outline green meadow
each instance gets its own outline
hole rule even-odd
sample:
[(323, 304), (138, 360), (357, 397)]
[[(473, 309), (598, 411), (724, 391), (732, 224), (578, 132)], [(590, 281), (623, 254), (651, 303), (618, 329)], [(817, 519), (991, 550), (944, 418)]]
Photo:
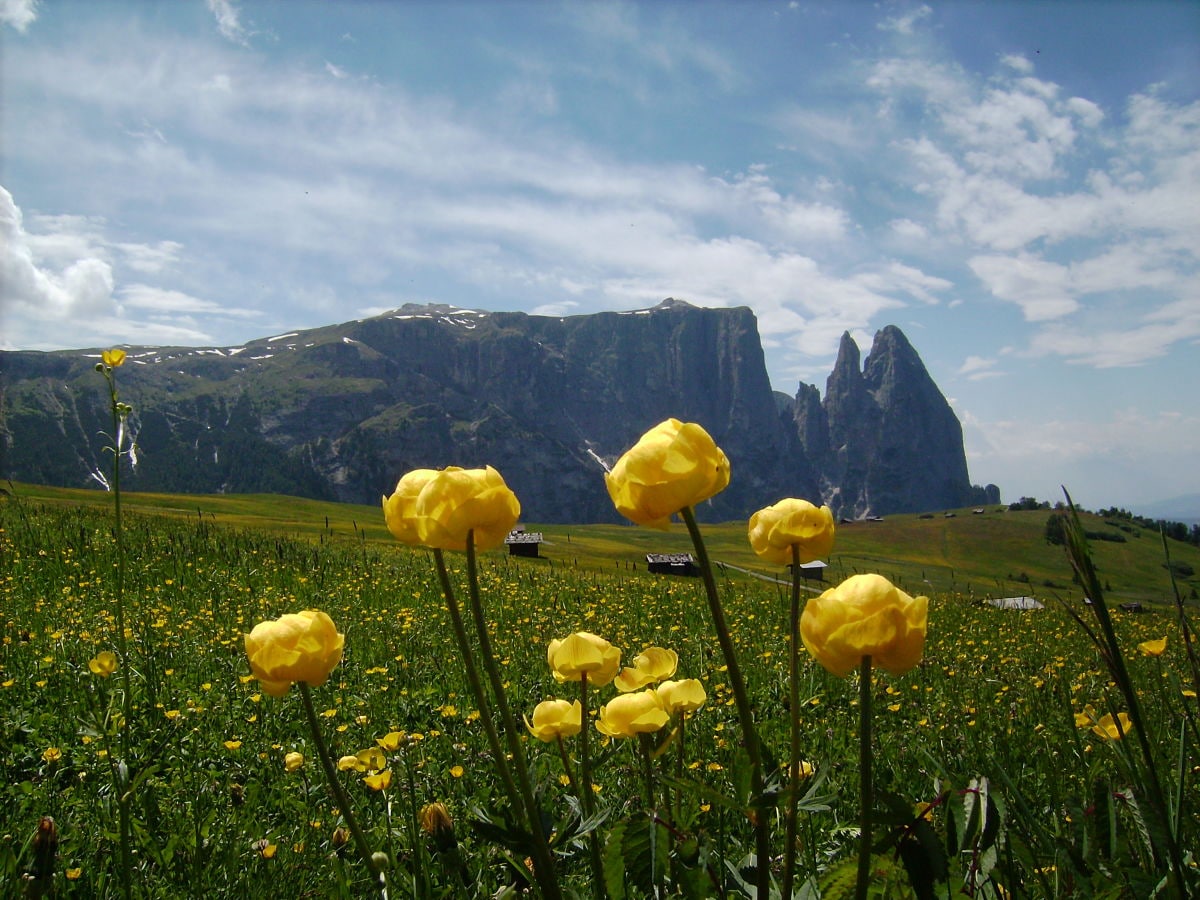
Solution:
[[(123, 557), (118, 556), (110, 494), (11, 483), (0, 498), (0, 892), (1, 896), (311, 898), (372, 896), (370, 879), (341, 830), (347, 819), (327, 787), (296, 691), (271, 699), (250, 676), (242, 638), (257, 622), (305, 609), (323, 609), (345, 635), (345, 656), (327, 683), (311, 690), (334, 759), (380, 748), (379, 764), (337, 773), (372, 849), (385, 855), (391, 897), (508, 897), (531, 889), (465, 677), (430, 552), (395, 544), (378, 509), (270, 496), (124, 495)], [(1093, 897), (1183, 896), (1200, 848), (1200, 762), (1195, 669), (1181, 623), (1196, 610), (1200, 549), (1170, 541), (1173, 583), (1160, 536), (1083, 514), (1086, 530), (1123, 536), (1091, 544), (1124, 662), (1143, 706), (1144, 734), (1114, 737), (1093, 728), (1104, 714), (1124, 710), (1105, 654), (1087, 632), (1097, 628), (1063, 549), (1044, 540), (1048, 512), (988, 509), (927, 518), (904, 516), (840, 525), (822, 589), (855, 573), (876, 572), (931, 602), (924, 660), (905, 676), (876, 675), (872, 689), (878, 817), (873, 896)], [(752, 837), (745, 797), (746, 770), (732, 694), (699, 579), (648, 574), (645, 554), (691, 551), (687, 530), (523, 523), (544, 536), (538, 559), (481, 553), (479, 580), (494, 647), (517, 715), (576, 688), (555, 681), (545, 659), (548, 641), (583, 629), (605, 637), (630, 660), (650, 645), (676, 650), (679, 678), (699, 678), (708, 694), (705, 705), (652, 742), (608, 740), (593, 729), (595, 814), (586, 822), (570, 783), (579, 753), (522, 735), (566, 896), (745, 896)], [(788, 573), (760, 564), (747, 545), (745, 522), (701, 525), (773, 775), (786, 763), (789, 722), (799, 720), (806, 771), (797, 841), (797, 897), (852, 896), (858, 813), (858, 688), (854, 677), (838, 679), (802, 654), (799, 708), (788, 700)], [(1187, 871), (1166, 880), (1160, 828), (1140, 787), (1154, 774)], [(422, 827), (423, 807), (442, 802), (453, 821), (454, 844)], [(117, 648), (117, 602), (123, 603), (127, 650), (114, 672), (96, 661)], [(1045, 603), (1040, 611), (997, 610), (987, 599), (1029, 595)], [(602, 843), (605, 885), (590, 876), (589, 831)], [(452, 580), (465, 579), (462, 555), (447, 554)], [(773, 869), (782, 853), (782, 829), (774, 828)], [(1166, 638), (1159, 656), (1139, 646)], [(593, 711), (615, 692), (596, 690)]]

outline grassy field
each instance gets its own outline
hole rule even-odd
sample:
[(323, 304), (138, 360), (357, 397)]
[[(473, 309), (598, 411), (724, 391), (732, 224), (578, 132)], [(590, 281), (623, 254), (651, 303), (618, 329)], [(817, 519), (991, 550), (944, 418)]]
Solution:
[[(65, 897), (121, 897), (119, 797), (127, 796), (134, 897), (367, 897), (367, 874), (337, 837), (345, 816), (327, 792), (296, 693), (272, 700), (250, 676), (241, 638), (256, 622), (310, 607), (326, 611), (346, 636), (346, 656), (328, 683), (312, 691), (335, 758), (382, 746), (391, 786), (375, 791), (357, 770), (339, 773), (372, 847), (388, 855), (392, 897), (483, 897), (521, 882), (490, 821), (502, 819), (503, 805), (428, 552), (393, 545), (378, 509), (274, 497), (125, 495), (124, 560), (115, 550), (111, 497), (101, 493), (11, 484), (0, 513), (0, 897), (45, 888)], [(826, 581), (871, 570), (932, 599), (925, 659), (912, 673), (874, 681), (875, 764), (882, 808), (877, 873), (884, 896), (913, 896), (899, 849), (919, 834), (941, 848), (937, 896), (1148, 896), (1163, 870), (1148, 842), (1146, 798), (1124, 793), (1145, 774), (1131, 738), (1111, 741), (1093, 732), (1085, 710), (1120, 704), (1101, 656), (1068, 610), (1087, 615), (1063, 552), (1043, 540), (1047, 512), (1000, 512), (928, 519), (906, 516), (840, 526)], [(654, 883), (677, 896), (741, 896), (737, 864), (753, 848), (742, 796), (746, 777), (728, 674), (716, 648), (699, 580), (648, 575), (643, 554), (689, 550), (683, 528), (664, 533), (624, 526), (527, 526), (546, 537), (539, 560), (482, 554), (480, 578), (491, 631), (517, 714), (573, 688), (555, 682), (546, 663), (546, 643), (580, 629), (601, 634), (631, 658), (651, 644), (676, 650), (680, 677), (701, 679), (709, 699), (661, 755), (647, 763), (632, 740), (602, 744), (595, 773), (605, 857), (629, 897), (645, 897)], [(856, 844), (858, 695), (856, 686), (803, 659), (799, 709), (788, 708), (785, 573), (762, 566), (746, 547), (744, 522), (703, 526), (711, 555), (725, 565), (719, 585), (766, 748), (781, 760), (791, 717), (801, 722), (804, 758), (815, 768), (797, 842), (805, 896), (841, 897)], [(1111, 602), (1141, 601), (1143, 614), (1115, 613), (1115, 629), (1147, 710), (1146, 739), (1187, 849), (1200, 846), (1196, 699), (1158, 535), (1121, 532), (1126, 542), (1096, 541), (1093, 550)], [(595, 896), (566, 767), (579, 759), (526, 737), (568, 896)], [(419, 827), (419, 811), (433, 800), (444, 803), (455, 820), (458, 846), (452, 855)], [(662, 851), (634, 840), (649, 807), (670, 825), (670, 873), (654, 881)], [(96, 674), (89, 665), (116, 647), (115, 608), (123, 602), (129, 653), (113, 674)], [(982, 599), (1022, 593), (1049, 601), (1044, 611), (1002, 612)], [(44, 815), (56, 821), (57, 851), (39, 862), (35, 834)], [(1172, 558), (1200, 570), (1197, 548), (1171, 544)], [(1165, 653), (1146, 657), (1138, 645), (1166, 637)], [(463, 559), (450, 555), (451, 578), (462, 584)], [(1085, 515), (1088, 530), (1117, 530)], [(1194, 596), (1195, 578), (1181, 583), (1184, 597)]]
[[(1044, 541), (1047, 510), (1011, 511), (995, 505), (978, 514), (967, 508), (927, 518), (911, 514), (841, 525), (826, 577), (833, 584), (854, 573), (879, 572), (912, 593), (950, 592), (979, 597), (1034, 596), (1043, 600), (1071, 594), (1071, 579), (1062, 548)], [(393, 543), (379, 508), (271, 495), (183, 495), (127, 493), (123, 499), (127, 510), (238, 528), (264, 529), (291, 537), (388, 545)], [(631, 570), (645, 565), (645, 553), (689, 552), (692, 546), (682, 526), (663, 532), (626, 525), (549, 525), (525, 523), (526, 529), (544, 534), (539, 558), (525, 565), (566, 566), (602, 571)], [(1173, 603), (1165, 573), (1163, 543), (1157, 532), (1144, 529), (1122, 529), (1086, 512), (1081, 516), (1087, 530), (1122, 537), (1124, 541), (1093, 541), (1093, 550), (1112, 602)], [(727, 577), (787, 581), (788, 572), (766, 567), (749, 549), (744, 522), (705, 524), (706, 539), (713, 559), (729, 566)], [(111, 507), (111, 496), (101, 491), (12, 484), (7, 488), (17, 497), (49, 504)], [(1171, 541), (1170, 556), (1200, 573), (1200, 548)], [(1200, 593), (1200, 574), (1179, 580), (1185, 598)]]

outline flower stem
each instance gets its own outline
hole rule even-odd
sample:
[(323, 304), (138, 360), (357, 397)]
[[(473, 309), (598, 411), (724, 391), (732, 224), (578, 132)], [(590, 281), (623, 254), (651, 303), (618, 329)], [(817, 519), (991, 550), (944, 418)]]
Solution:
[(468, 533), (466, 545), (469, 602), (484, 669), (489, 679), (515, 772), (523, 808), (526, 812), (527, 824), (533, 843), (534, 873), (545, 900), (557, 900), (561, 895), (554, 862), (533, 790), (516, 720), (508, 703), (505, 689), (491, 644), (486, 618), (484, 614), (478, 580), (478, 570), (473, 531)]
[[(125, 623), (124, 596), (125, 574), (125, 550), (120, 482), (123, 433), (122, 409), (113, 368), (104, 364), (100, 369), (109, 387), (113, 446), (112, 490), (114, 501), (114, 535), (117, 555), (116, 570), (115, 597), (117, 645), (120, 661), (122, 689), (122, 715), (120, 729), (121, 760), (127, 774), (130, 756), (132, 700), (131, 661), (129, 657)], [(132, 897), (132, 831), (130, 811), (131, 793), (127, 789), (128, 776), (117, 782), (120, 842), (120, 866), (122, 878), (122, 895), (127, 900)]]
[[(594, 796), (590, 756), (590, 717), (588, 703), (588, 683), (587, 672), (580, 672), (581, 731), (580, 729), (580, 756), (581, 780), (580, 801), (585, 818), (591, 818), (594, 807)], [(589, 850), (592, 868), (593, 889), (597, 898), (603, 900), (605, 893), (601, 850), (598, 836), (594, 830), (588, 834)]]
[(721, 604), (708, 554), (693, 511), (690, 507), (684, 507), (679, 513), (687, 527), (695, 548), (718, 641), (721, 648), (734, 697), (744, 744), (750, 763), (752, 816), (755, 832), (757, 898), (765, 900), (769, 897), (770, 873), (770, 843), (768, 811), (763, 808), (764, 780), (761, 748), (755, 727), (747, 690)]
[(322, 763), (330, 789), (350, 831), (360, 857), (373, 877), (375, 887), (382, 899), (387, 899), (387, 889), (384, 875), (375, 860), (354, 814), (350, 800), (338, 778), (336, 770), (323, 736), (312, 701), (308, 683), (298, 682), (302, 702), (319, 757)]
[(860, 794), (860, 840), (856, 886), (856, 900), (863, 900), (867, 897), (871, 870), (872, 814), (874, 799), (872, 777), (871, 731), (872, 727), (872, 664), (870, 655), (863, 655), (860, 667), (860, 726), (859, 730)]
[(510, 805), (515, 812), (521, 813), (525, 812), (524, 804), (513, 777), (504, 748), (500, 741), (492, 711), (492, 706), (476, 665), (474, 652), (469, 640), (461, 610), (449, 578), (443, 552), (435, 548), (433, 552), (437, 572), (450, 615), (453, 630), (460, 649), (467, 677), (494, 760), (496, 769), (504, 786)]
[(786, 900), (791, 898), (795, 872), (799, 775), (799, 744), (800, 740), (798, 671), (799, 667), (800, 575), (800, 544), (792, 544), (792, 578), (789, 621), (789, 756), (787, 802), (785, 817), (785, 853), (781, 896)]

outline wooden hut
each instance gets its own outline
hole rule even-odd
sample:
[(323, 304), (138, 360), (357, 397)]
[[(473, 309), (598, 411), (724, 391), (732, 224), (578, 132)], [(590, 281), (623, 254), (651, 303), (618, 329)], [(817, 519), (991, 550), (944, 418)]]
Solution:
[(536, 558), (540, 555), (539, 547), (543, 540), (543, 535), (539, 532), (527, 532), (522, 529), (511, 531), (504, 541), (508, 548), (510, 556), (516, 556)]

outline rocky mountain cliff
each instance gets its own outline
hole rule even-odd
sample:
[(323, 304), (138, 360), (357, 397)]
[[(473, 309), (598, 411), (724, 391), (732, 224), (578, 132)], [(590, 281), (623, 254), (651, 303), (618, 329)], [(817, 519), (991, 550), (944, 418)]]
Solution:
[[(417, 305), (350, 323), (256, 340), (233, 348), (132, 348), (118, 375), (122, 398), (135, 408), (129, 423), (137, 444), (136, 465), (121, 476), (125, 489), (189, 492), (271, 492), (375, 504), (405, 471), (418, 467), (494, 465), (517, 494), (529, 522), (615, 521), (601, 473), (649, 427), (670, 416), (703, 424), (731, 459), (732, 484), (697, 513), (710, 520), (742, 518), (787, 495), (826, 500), (842, 516), (944, 508), (978, 501), (969, 483), (959, 424), (904, 336), (892, 326), (879, 332), (863, 372), (854, 342), (845, 337), (823, 404), (815, 388), (801, 384), (796, 399), (780, 402), (769, 385), (755, 318), (747, 309), (701, 309), (671, 299), (650, 310), (556, 318)], [(63, 485), (101, 485), (110, 464), (102, 450), (111, 429), (104, 382), (94, 369), (100, 351), (0, 352), (0, 475), (13, 480)]]

